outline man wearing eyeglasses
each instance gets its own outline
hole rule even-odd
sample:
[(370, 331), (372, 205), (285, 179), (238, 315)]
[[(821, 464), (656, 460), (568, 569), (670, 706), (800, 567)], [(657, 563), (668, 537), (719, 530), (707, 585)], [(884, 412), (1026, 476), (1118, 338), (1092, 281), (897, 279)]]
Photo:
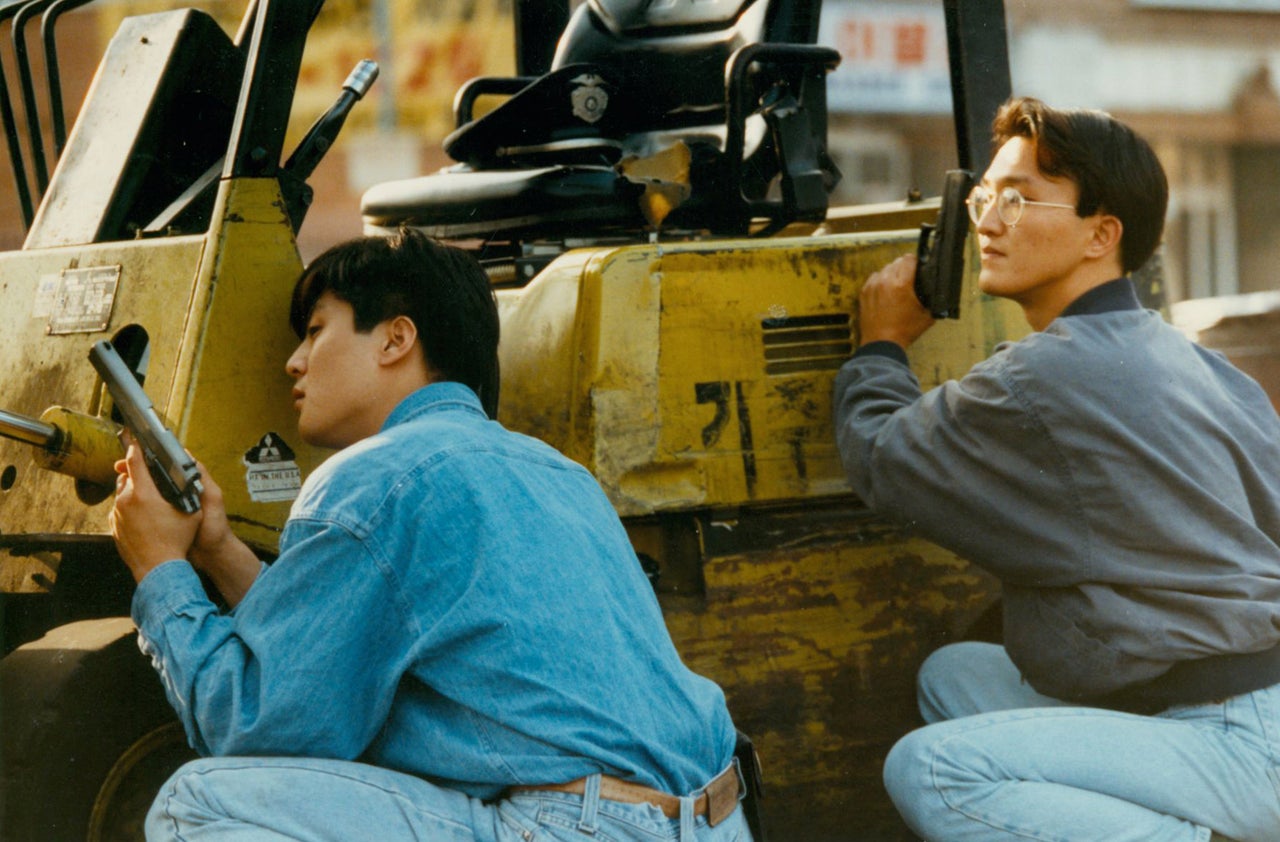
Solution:
[(899, 260), (868, 279), (860, 299), (861, 348), (836, 379), (837, 440), (853, 489), (871, 506), (994, 573), (1003, 583), (1004, 645), (965, 641), (941, 648), (922, 666), (917, 690), (926, 726), (901, 739), (885, 762), (885, 785), (910, 827), (927, 840), (1274, 840), (1280, 837), (1280, 422), (1262, 388), (1216, 354), (1199, 348), (1140, 304), (1127, 275), (1145, 262), (1158, 244), (1167, 202), (1166, 177), (1150, 146), (1127, 127), (1101, 112), (1056, 110), (1030, 98), (1007, 102), (993, 123), (997, 154), (967, 202), (981, 251), (980, 288), (1019, 303), (1035, 332), (1004, 347), (963, 377), (922, 395), (904, 350), (933, 323), (913, 294), (914, 256)]

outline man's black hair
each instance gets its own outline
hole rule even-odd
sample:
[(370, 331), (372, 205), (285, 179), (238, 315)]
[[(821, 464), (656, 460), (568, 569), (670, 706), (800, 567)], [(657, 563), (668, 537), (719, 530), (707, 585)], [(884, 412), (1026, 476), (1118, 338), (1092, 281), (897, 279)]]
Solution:
[(426, 364), (437, 379), (460, 382), (477, 393), (489, 417), (495, 417), (499, 383), (497, 349), (499, 338), (499, 323), (495, 298), (485, 271), (471, 255), (460, 249), (444, 245), (406, 227), (392, 237), (366, 236), (333, 246), (309, 264), (294, 287), (289, 322), (299, 337), (303, 337), (317, 300), (326, 292), (349, 304), (354, 310), (354, 328), (366, 333), (380, 323), (404, 314), (416, 325)]
[(996, 148), (1017, 135), (1035, 143), (1038, 167), (1046, 175), (1071, 179), (1079, 186), (1078, 215), (1085, 218), (1101, 211), (1120, 219), (1123, 229), (1120, 250), (1122, 268), (1127, 274), (1141, 267), (1158, 247), (1163, 229), (1168, 199), (1167, 177), (1154, 151), (1141, 136), (1103, 111), (1053, 108), (1032, 97), (1011, 99), (1001, 107), (992, 126)]

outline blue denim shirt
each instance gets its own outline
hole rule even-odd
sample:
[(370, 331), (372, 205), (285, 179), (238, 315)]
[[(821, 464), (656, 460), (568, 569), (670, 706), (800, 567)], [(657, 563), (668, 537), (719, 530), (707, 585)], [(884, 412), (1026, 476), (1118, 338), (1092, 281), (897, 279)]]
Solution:
[(590, 473), (548, 446), (487, 420), (473, 392), (457, 383), (435, 383), (412, 394), (395, 409), (379, 434), (337, 453), (308, 478), (282, 535), (279, 558), (265, 569), (232, 614), (219, 614), (186, 561), (171, 561), (153, 570), (137, 588), (132, 609), (144, 650), (151, 655), (194, 748), (206, 755), (294, 755), (360, 760), (418, 775), (478, 797), (493, 797), (510, 785), (562, 782), (600, 771), (680, 795), (698, 789), (730, 763), (735, 733), (720, 688), (684, 667), (667, 633), (659, 608), (616, 513)]

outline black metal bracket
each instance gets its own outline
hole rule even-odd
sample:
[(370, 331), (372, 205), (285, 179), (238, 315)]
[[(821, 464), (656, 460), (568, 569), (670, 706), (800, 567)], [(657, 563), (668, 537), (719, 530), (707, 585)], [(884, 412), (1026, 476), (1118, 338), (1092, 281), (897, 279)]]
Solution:
[(1006, 24), (1003, 0), (944, 0), (953, 107), (958, 152), (959, 168), (980, 173), (986, 168), (992, 154), (990, 126), (998, 108), (1011, 94)]

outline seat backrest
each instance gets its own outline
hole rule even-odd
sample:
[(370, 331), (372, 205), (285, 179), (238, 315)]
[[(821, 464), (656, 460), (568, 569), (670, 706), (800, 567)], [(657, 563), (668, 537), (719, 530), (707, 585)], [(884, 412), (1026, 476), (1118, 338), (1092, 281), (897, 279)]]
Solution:
[(618, 77), (621, 100), (616, 106), (627, 111), (629, 129), (640, 131), (724, 122), (725, 70), (728, 59), (739, 47), (758, 42), (812, 43), (816, 40), (819, 0), (587, 0), (575, 10), (561, 38), (552, 64), (553, 69), (584, 63), (607, 67)]
[[(827, 196), (840, 175), (826, 152), (825, 76), (840, 58), (834, 50), (815, 46), (820, 0), (585, 0), (571, 15), (548, 73), (534, 80), (477, 78), (459, 93), (455, 107), (461, 126), (444, 140), (445, 151), (472, 171), (521, 170), (552, 166), (611, 168), (625, 162), (652, 161), (672, 150), (685, 149), (685, 165), (646, 176), (648, 184), (662, 181), (682, 196), (664, 221), (675, 228), (742, 234), (758, 216), (780, 224), (800, 218), (817, 219), (826, 213)], [(482, 94), (510, 95), (499, 107), (473, 120), (470, 104)], [(617, 200), (619, 191), (610, 188), (606, 200)], [(771, 199), (775, 182), (782, 199)]]
[(459, 128), (444, 141), (449, 156), (478, 169), (536, 166), (551, 163), (616, 161), (625, 139), (695, 129), (715, 146), (724, 145), (726, 114), (726, 70), (730, 57), (744, 45), (763, 43), (812, 44), (815, 40), (821, 0), (587, 0), (577, 7), (560, 37), (550, 72), (535, 80), (509, 80), (527, 85), (511, 90), (503, 80), (477, 79), (470, 86), (470, 93), (519, 93), (482, 118), (471, 120), (470, 104), (475, 98), (460, 91), (459, 101), (469, 103), (459, 112)]

